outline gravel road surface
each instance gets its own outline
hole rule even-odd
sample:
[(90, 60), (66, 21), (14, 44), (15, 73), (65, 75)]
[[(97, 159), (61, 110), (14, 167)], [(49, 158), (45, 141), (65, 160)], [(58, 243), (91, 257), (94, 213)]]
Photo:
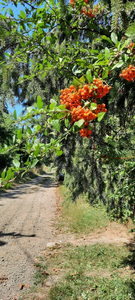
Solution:
[(18, 300), (22, 293), (32, 285), (35, 269), (34, 265), (36, 261), (36, 257), (39, 256), (46, 246), (53, 238), (53, 223), (55, 215), (56, 196), (55, 195), (56, 183), (49, 178), (49, 174), (35, 178), (26, 184), (19, 185), (18, 187), (7, 192), (0, 194), (0, 300)]

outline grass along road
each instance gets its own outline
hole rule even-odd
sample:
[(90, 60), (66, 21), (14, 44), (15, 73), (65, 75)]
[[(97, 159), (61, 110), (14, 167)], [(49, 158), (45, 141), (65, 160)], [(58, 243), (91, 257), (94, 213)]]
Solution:
[[(135, 245), (134, 234), (128, 232), (134, 224), (123, 225), (110, 221), (106, 213), (102, 207), (97, 207), (93, 208), (87, 203), (81, 199), (76, 203), (69, 203), (70, 196), (67, 189), (61, 184), (60, 189), (61, 196), (57, 195), (57, 207), (55, 225), (57, 234), (54, 237), (55, 244), (43, 251), (37, 262), (37, 270), (33, 287), (30, 293), (27, 293), (22, 299), (37, 300), (41, 299), (46, 300), (102, 300), (124, 300), (135, 299)], [(59, 200), (62, 197), (64, 201)]]

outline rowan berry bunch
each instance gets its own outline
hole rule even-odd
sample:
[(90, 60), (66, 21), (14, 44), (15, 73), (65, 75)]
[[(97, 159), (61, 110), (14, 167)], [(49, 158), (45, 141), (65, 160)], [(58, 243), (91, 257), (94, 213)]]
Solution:
[(65, 104), (67, 109), (71, 111), (74, 108), (72, 107), (76, 107), (80, 105), (81, 105), (81, 96), (73, 85), (70, 86), (70, 87), (63, 90), (61, 90), (61, 95), (60, 97), (62, 106), (64, 104)]
[(84, 14), (90, 18), (91, 18), (95, 17), (95, 13), (94, 15), (92, 8), (91, 10), (88, 4), (87, 6), (83, 7), (82, 8), (80, 12), (82, 14)]
[[(86, 5), (84, 6), (82, 6), (80, 13), (83, 14), (84, 14), (90, 18), (96, 17), (95, 16), (95, 14), (98, 13), (99, 9), (98, 11), (98, 5), (97, 3), (94, 9), (91, 9), (89, 5), (88, 4), (89, 0), (84, 0), (84, 1)], [(76, 1), (74, 0), (70, 0), (70, 1), (69, 3), (73, 6), (71, 7), (75, 7), (76, 3)]]
[(133, 80), (135, 77), (135, 67), (131, 66), (133, 65), (128, 65), (130, 66), (126, 69), (122, 70), (122, 73), (118, 76), (122, 77), (128, 81), (133, 81)]
[[(97, 103), (97, 98), (101, 98), (106, 95), (110, 91), (111, 87), (104, 85), (100, 79), (94, 79), (93, 84), (86, 84), (82, 87), (78, 87), (78, 91), (73, 84), (68, 88), (61, 90), (61, 92), (60, 101), (62, 105), (66, 105), (66, 107), (69, 111), (71, 115), (71, 124), (73, 124), (78, 121), (82, 119), (86, 122), (85, 123), (84, 128), (80, 130), (80, 136), (90, 138), (90, 134), (93, 132), (89, 129), (89, 122), (92, 121), (97, 118), (99, 112), (107, 112), (107, 110), (104, 103), (100, 104), (97, 104), (97, 107), (93, 110), (90, 109), (90, 104), (93, 103)], [(88, 105), (86, 105), (86, 100), (88, 101)]]
[(69, 4), (73, 5), (71, 6), (74, 7), (76, 3), (75, 0), (70, 0)]
[(80, 135), (83, 137), (87, 137), (89, 139), (91, 135), (92, 131), (87, 128), (82, 129), (80, 131)]
[(107, 112), (107, 108), (106, 110), (105, 105), (103, 102), (102, 104), (98, 104), (97, 106), (97, 110), (96, 108), (95, 113), (96, 114), (98, 115), (98, 113), (103, 112)]
[(129, 48), (132, 53), (133, 51), (134, 53), (135, 49), (134, 50), (135, 43), (131, 42), (133, 43), (131, 43), (128, 45), (127, 46), (128, 50)]
[(93, 81), (93, 85), (97, 87), (97, 88), (94, 89), (95, 93), (96, 91), (96, 95), (95, 97), (96, 99), (101, 98), (99, 99), (103, 98), (106, 94), (108, 94), (111, 88), (111, 87), (107, 85), (103, 85), (102, 81), (99, 79), (94, 79)]
[(73, 123), (81, 119), (84, 119), (85, 121), (85, 126), (88, 126), (87, 122), (88, 124), (88, 122), (93, 120), (97, 118), (97, 114), (93, 113), (88, 107), (84, 108), (81, 106), (76, 107), (78, 108), (73, 108), (71, 112), (72, 116), (72, 120), (71, 122)]

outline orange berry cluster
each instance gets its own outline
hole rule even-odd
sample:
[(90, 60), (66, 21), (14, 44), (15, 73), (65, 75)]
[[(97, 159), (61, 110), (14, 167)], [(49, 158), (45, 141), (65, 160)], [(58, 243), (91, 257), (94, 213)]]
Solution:
[(82, 129), (80, 131), (80, 135), (83, 137), (87, 137), (89, 139), (92, 132), (92, 131), (87, 128)]
[(107, 108), (106, 110), (105, 105), (103, 102), (102, 104), (98, 104), (97, 107), (98, 108), (94, 111), (95, 113), (96, 114), (97, 114), (101, 112), (107, 112)]
[[(92, 97), (93, 98), (97, 99), (102, 98), (110, 91), (110, 89), (112, 88), (107, 85), (103, 85), (102, 81), (99, 79), (94, 79), (93, 82), (93, 86), (92, 86), (85, 84), (84, 87), (79, 89), (78, 91), (82, 98), (82, 99), (86, 100)], [(96, 102), (96, 100), (92, 101), (95, 102)]]
[(95, 97), (96, 99), (101, 98), (99, 99), (103, 98), (106, 94), (108, 94), (111, 88), (111, 86), (105, 85), (103, 85), (102, 81), (99, 79), (94, 79), (93, 81), (93, 85), (97, 87), (97, 88), (93, 90), (96, 91), (96, 95)]
[(75, 0), (70, 0), (70, 2), (69, 2), (72, 6), (73, 8), (75, 5)]
[[(86, 4), (86, 6), (83, 6), (80, 12), (82, 15), (84, 12), (85, 15), (91, 18), (95, 17), (95, 14), (98, 13), (98, 5), (97, 3), (94, 9), (90, 9), (90, 6), (88, 4), (89, 0), (84, 0), (84, 1)], [(70, 2), (69, 2), (72, 6), (73, 8), (75, 6), (76, 2), (75, 0), (70, 0)]]
[(133, 65), (128, 65), (130, 66), (126, 69), (122, 70), (122, 73), (118, 76), (122, 77), (128, 81), (133, 81), (133, 80), (135, 77), (135, 67), (131, 66)]
[(128, 45), (127, 46), (128, 50), (129, 48), (131, 52), (134, 52), (134, 47), (135, 43), (131, 42), (133, 43), (131, 43)]
[(71, 112), (72, 116), (72, 123), (73, 123), (81, 119), (84, 119), (85, 121), (85, 126), (88, 126), (87, 122), (88, 124), (88, 122), (93, 120), (93, 119), (97, 118), (97, 114), (93, 113), (88, 107), (84, 108), (80, 105), (77, 107), (73, 108)]
[(63, 90), (61, 90), (61, 94), (60, 99), (62, 100), (60, 100), (62, 105), (65, 104), (67, 109), (71, 111), (73, 107), (78, 107), (76, 106), (80, 105), (81, 101), (81, 96), (73, 85), (71, 85), (70, 88), (67, 88)]
[(89, 8), (89, 5), (85, 6), (87, 7), (82, 7), (81, 11), (80, 12), (82, 15), (83, 13), (90, 18), (96, 17), (95, 16), (95, 14), (94, 14), (92, 9)]
[(107, 86), (108, 85), (103, 85), (102, 81), (98, 79), (94, 79), (93, 84), (86, 84), (82, 87), (79, 87), (78, 91), (72, 84), (69, 88), (62, 90), (61, 91), (60, 101), (62, 105), (66, 105), (66, 108), (70, 111), (71, 115), (71, 123), (77, 122), (78, 120), (83, 119), (85, 122), (85, 128), (81, 129), (80, 132), (80, 136), (90, 138), (91, 130), (89, 130), (89, 122), (97, 118), (98, 113), (101, 112), (106, 112), (107, 110), (104, 103), (102, 104), (97, 104), (97, 108), (93, 111), (88, 107), (83, 107), (84, 101), (89, 99), (91, 103), (92, 102), (96, 103), (98, 101), (97, 100), (93, 98), (101, 98), (107, 94), (108, 93), (109, 93), (111, 87)]

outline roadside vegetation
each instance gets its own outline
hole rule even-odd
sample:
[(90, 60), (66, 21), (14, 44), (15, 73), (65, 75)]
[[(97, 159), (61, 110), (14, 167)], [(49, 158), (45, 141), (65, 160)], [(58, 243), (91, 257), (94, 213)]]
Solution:
[[(130, 244), (123, 244), (119, 239), (119, 243), (100, 243), (96, 242), (92, 244), (88, 243), (85, 245), (81, 244), (77, 245), (78, 239), (83, 236), (87, 237), (90, 232), (94, 231), (95, 234), (103, 231), (111, 222), (103, 207), (91, 207), (83, 198), (75, 203), (71, 203), (69, 190), (62, 184), (59, 189), (61, 199), (59, 206), (61, 209), (59, 216), (57, 216), (56, 225), (59, 230), (63, 229), (63, 233), (66, 237), (66, 234), (76, 237), (76, 243), (73, 244), (68, 242), (58, 243), (52, 248), (46, 248), (42, 256), (37, 258), (36, 268), (37, 270), (34, 280), (34, 284), (30, 292), (29, 292), (19, 299), (33, 299), (37, 300), (41, 299), (48, 300), (67, 300), (71, 299), (76, 300), (102, 300), (100, 299), (111, 300), (125, 300), (134, 299), (135, 291), (135, 263), (134, 234)], [(134, 225), (131, 221), (130, 226), (131, 227), (125, 226), (125, 231), (129, 232)]]
[(78, 235), (81, 234), (87, 234), (96, 230), (100, 231), (107, 226), (110, 220), (106, 213), (105, 208), (102, 204), (97, 205), (93, 206), (89, 204), (88, 199), (87, 200), (85, 196), (81, 195), (76, 202), (71, 201), (72, 194), (71, 193), (65, 186), (66, 185), (60, 185), (59, 189), (61, 197), (64, 199), (61, 205), (61, 214), (59, 218), (58, 224), (58, 228), (62, 230), (65, 227), (65, 231), (69, 231)]
[[(56, 177), (65, 169), (65, 183), (69, 190), (65, 190), (69, 197), (61, 206), (61, 215), (57, 221), (58, 233), (64, 229), (64, 234), (79, 235), (102, 231), (110, 224), (110, 220), (126, 223), (131, 219), (135, 224), (135, 138), (134, 134), (135, 120), (135, 0), (100, 0), (96, 1), (88, 0), (50, 0), (46, 1), (40, 0), (11, 1), (3, 0), (1, 4), (0, 23), (0, 39), (1, 43), (0, 52), (0, 189), (8, 189), (13, 183), (20, 184), (20, 176), (16, 182), (16, 173), (27, 181), (33, 176), (30, 172), (35, 166), (44, 164), (56, 168)], [(135, 256), (133, 242), (130, 246), (122, 245), (104, 245), (98, 244), (75, 247), (71, 244), (66, 243), (57, 249), (49, 249), (51, 254), (43, 255), (37, 266), (38, 273), (35, 282), (35, 294), (26, 298), (58, 300), (71, 299), (113, 299), (122, 300), (134, 299), (135, 291), (134, 272), (134, 264)], [(21, 104), (23, 108), (22, 116), (18, 116), (16, 104)], [(13, 115), (8, 111), (9, 103), (14, 109)], [(55, 277), (47, 287), (46, 280), (52, 277)], [(41, 295), (36, 291), (41, 288)]]

